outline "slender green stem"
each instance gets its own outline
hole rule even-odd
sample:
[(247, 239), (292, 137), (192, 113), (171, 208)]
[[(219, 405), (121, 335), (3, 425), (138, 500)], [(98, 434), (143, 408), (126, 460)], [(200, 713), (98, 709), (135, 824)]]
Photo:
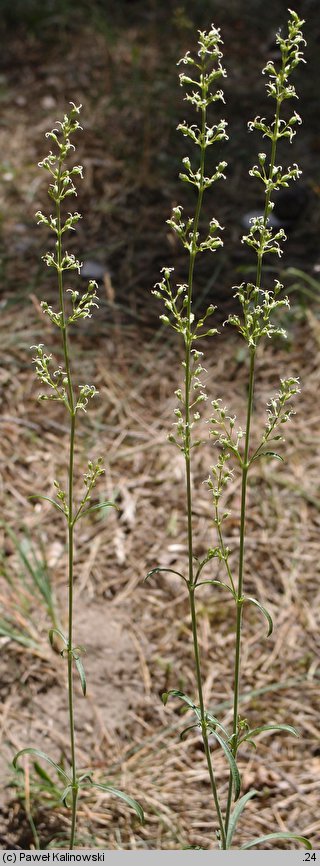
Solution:
[[(201, 154), (200, 171), (201, 177), (193, 229), (193, 235), (189, 261), (188, 288), (187, 313), (187, 332), (185, 340), (185, 456), (186, 478), (187, 508), (188, 563), (189, 565), (189, 581), (191, 586), (193, 583), (193, 541), (192, 518), (192, 497), (191, 474), (191, 441), (190, 418), (190, 399), (191, 377), (191, 348), (192, 344), (191, 323), (191, 316), (193, 285), (193, 278), (196, 253), (196, 240), (202, 203), (203, 193), (204, 161), (204, 149), (201, 147)], [(204, 134), (205, 126), (205, 109), (202, 109), (202, 134)]]
[[(256, 346), (252, 346), (250, 351), (249, 386), (248, 390), (247, 411), (244, 456), (242, 466), (242, 482), (241, 505), (239, 562), (238, 585), (236, 599), (236, 626), (235, 649), (234, 684), (233, 723), (233, 744), (232, 749), (236, 757), (237, 750), (238, 712), (240, 689), (242, 617), (243, 604), (242, 600), (244, 575), (245, 551), (246, 523), (247, 483), (250, 463), (249, 458), (251, 424), (253, 408)], [(277, 101), (269, 169), (269, 179), (272, 179), (275, 163), (280, 111), (280, 100)], [(233, 784), (232, 775), (230, 771), (225, 823), (227, 834), (232, 801)], [(261, 286), (263, 254), (258, 253), (256, 276), (256, 286), (259, 290)], [(266, 194), (263, 221), (264, 228), (267, 224), (271, 193), (269, 189)]]
[(199, 647), (197, 628), (197, 623), (195, 601), (195, 587), (189, 587), (189, 595), (192, 625), (192, 629), (194, 653), (197, 685), (201, 718), (201, 729), (211, 788), (217, 814), (219, 825), (222, 848), (226, 849), (226, 837), (224, 824), (220, 805), (217, 790), (214, 773), (212, 765), (211, 755), (207, 732), (206, 719), (203, 694), (201, 670)]
[[(236, 755), (237, 740), (236, 742), (238, 727), (238, 714), (240, 687), (241, 645), (242, 615), (243, 604), (242, 602), (244, 571), (245, 543), (246, 517), (246, 508), (247, 486), (249, 463), (249, 451), (251, 423), (253, 406), (254, 386), (255, 358), (255, 350), (252, 348), (250, 356), (249, 389), (248, 396), (245, 446), (242, 475), (241, 508), (240, 533), (239, 568), (238, 587), (236, 601), (236, 634), (235, 657), (234, 680), (233, 723), (233, 727), (234, 743), (233, 750)], [(226, 833), (228, 829), (232, 800), (233, 782), (231, 773), (230, 773), (226, 814)]]
[(74, 459), (75, 419), (74, 412), (71, 416), (70, 441), (69, 468), (69, 514), (68, 537), (68, 560), (69, 564), (68, 573), (68, 700), (69, 714), (70, 736), (70, 743), (72, 774), (72, 822), (70, 838), (70, 849), (72, 850), (74, 846), (76, 827), (76, 817), (77, 797), (78, 793), (76, 763), (75, 748), (74, 711), (73, 676), (73, 656), (72, 652), (73, 642), (73, 575), (74, 541), (73, 504), (73, 481)]
[[(191, 455), (190, 399), (192, 375), (191, 370), (192, 324), (191, 316), (194, 268), (195, 264), (197, 235), (204, 191), (204, 177), (205, 149), (202, 145), (200, 163), (200, 179), (197, 203), (193, 227), (193, 232), (189, 262), (187, 312), (187, 331), (185, 339), (185, 457), (186, 479), (187, 517), (188, 559), (189, 579), (188, 583), (191, 617), (196, 677), (201, 717), (201, 729), (211, 788), (219, 824), (222, 847), (225, 848), (226, 843), (225, 830), (216, 785), (208, 739), (203, 695), (201, 669), (194, 590), (195, 590), (193, 565), (193, 538), (192, 515)], [(206, 119), (206, 108), (202, 107), (202, 140), (204, 140)]]
[(223, 554), (224, 558), (224, 562), (227, 573), (230, 583), (231, 588), (235, 597), (236, 591), (234, 582), (233, 578), (228, 559), (228, 555), (226, 550), (221, 529), (221, 522), (219, 519), (219, 515), (218, 506), (216, 503), (215, 508), (215, 513), (217, 532), (221, 550)]
[[(74, 472), (74, 453), (76, 417), (68, 345), (67, 324), (65, 315), (63, 285), (61, 214), (60, 201), (57, 201), (56, 209), (58, 234), (57, 235), (57, 255), (60, 310), (62, 314), (62, 335), (64, 360), (68, 389), (68, 404), (70, 415), (69, 464), (68, 471), (68, 642), (67, 647), (68, 669), (68, 700), (69, 722), (71, 764), (72, 772), (72, 813), (70, 839), (70, 850), (74, 848), (76, 829), (77, 805), (78, 790), (75, 745), (74, 708), (73, 673), (73, 577), (74, 543), (73, 496)], [(62, 166), (60, 162), (59, 169), (59, 192), (61, 183), (60, 176)]]

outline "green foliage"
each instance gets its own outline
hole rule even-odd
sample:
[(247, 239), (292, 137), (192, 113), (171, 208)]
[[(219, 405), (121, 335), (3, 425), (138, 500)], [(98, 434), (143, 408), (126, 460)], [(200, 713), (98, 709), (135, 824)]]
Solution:
[[(185, 456), (188, 575), (176, 571), (187, 585), (190, 606), (195, 672), (198, 697), (196, 702), (176, 689), (164, 693), (162, 699), (165, 705), (169, 696), (179, 698), (197, 720), (182, 731), (181, 738), (197, 728), (201, 733), (218, 825), (217, 837), (220, 849), (231, 848), (237, 824), (247, 803), (258, 792), (250, 791), (240, 798), (241, 781), (237, 763), (238, 753), (246, 744), (256, 747), (255, 738), (263, 733), (281, 733), (299, 736), (291, 724), (263, 723), (252, 728), (239, 714), (243, 611), (249, 605), (261, 613), (267, 623), (267, 637), (273, 632), (272, 616), (259, 600), (245, 594), (247, 485), (249, 472), (259, 458), (283, 459), (273, 448), (273, 443), (284, 441), (280, 431), (292, 415), (291, 400), (299, 392), (299, 380), (294, 377), (281, 378), (279, 392), (267, 403), (265, 428), (258, 446), (252, 447), (251, 442), (255, 380), (255, 358), (261, 339), (287, 335), (276, 319), (280, 309), (289, 307), (288, 299), (281, 296), (282, 286), (277, 279), (273, 288), (262, 284), (264, 256), (282, 255), (283, 229), (275, 230), (269, 225), (274, 203), (272, 198), (275, 191), (297, 180), (301, 173), (297, 165), (284, 168), (276, 163), (277, 144), (281, 138), (292, 142), (301, 119), (295, 111), (288, 119), (281, 116), (283, 103), (298, 96), (289, 78), (303, 57), (300, 49), (304, 42), (301, 30), (303, 23), (295, 12), (289, 10), (288, 36), (276, 35), (281, 58), (279, 69), (272, 60), (265, 67), (267, 93), (275, 102), (274, 118), (270, 122), (260, 117), (249, 123), (249, 130), (258, 130), (270, 143), (270, 156), (261, 151), (249, 175), (263, 184), (265, 197), (264, 213), (252, 219), (250, 230), (241, 240), (257, 258), (255, 280), (236, 287), (235, 297), (243, 313), (230, 315), (228, 320), (245, 343), (249, 361), (247, 415), (245, 431), (236, 427), (236, 419), (219, 398), (212, 401), (211, 438), (219, 454), (207, 480), (212, 502), (217, 541), (200, 562), (193, 554), (192, 449), (201, 445), (201, 439), (195, 437), (194, 429), (200, 418), (200, 404), (208, 399), (200, 379), (204, 370), (201, 353), (194, 346), (195, 340), (217, 334), (216, 329), (207, 326), (206, 321), (216, 310), (211, 303), (204, 315), (197, 319), (193, 311), (194, 268), (197, 256), (207, 251), (214, 252), (222, 245), (221, 227), (216, 219), (211, 220), (207, 234), (200, 233), (200, 218), (204, 192), (224, 176), (225, 161), (219, 162), (214, 173), (207, 177), (205, 164), (207, 147), (227, 138), (225, 120), (220, 120), (215, 124), (208, 123), (208, 111), (216, 102), (223, 101), (223, 92), (216, 88), (216, 81), (226, 74), (222, 64), (220, 31), (212, 27), (208, 33), (199, 31), (198, 54), (193, 58), (188, 51), (181, 61), (188, 70), (180, 74), (180, 83), (187, 90), (185, 98), (194, 108), (201, 122), (195, 124), (179, 123), (178, 130), (195, 146), (198, 157), (194, 166), (187, 155), (183, 160), (182, 181), (194, 187), (197, 197), (194, 215), (184, 218), (181, 206), (176, 206), (168, 223), (185, 249), (188, 260), (188, 277), (185, 284), (174, 285), (173, 268), (165, 267), (153, 293), (165, 304), (165, 314), (159, 317), (182, 338), (185, 350), (183, 363), (184, 385), (176, 391), (177, 400), (175, 430), (169, 437)], [(205, 584), (231, 594), (235, 607), (234, 695), (232, 731), (228, 731), (205, 706), (204, 701), (195, 594)], [(241, 497), (238, 569), (233, 573), (230, 564), (230, 551), (224, 540), (224, 524), (229, 514), (223, 508), (224, 495), (235, 472), (241, 473)], [(229, 784), (226, 804), (218, 792), (212, 760), (212, 737), (224, 752), (229, 768)], [(248, 847), (268, 839), (295, 838), (308, 848), (311, 843), (298, 834), (274, 833), (243, 846)], [(219, 570), (218, 577), (203, 578), (204, 568), (211, 571), (213, 560)], [(157, 566), (148, 576), (168, 569)], [(225, 581), (220, 578), (220, 570), (225, 571)], [(233, 798), (237, 803), (231, 812)]]
[[(192, 731), (201, 735), (208, 772), (208, 777), (217, 818), (217, 843), (222, 850), (231, 848), (239, 820), (248, 802), (258, 794), (254, 789), (242, 795), (238, 760), (261, 734), (299, 735), (292, 725), (266, 721), (252, 725), (239, 713), (243, 614), (249, 605), (265, 619), (268, 637), (273, 629), (273, 619), (260, 600), (246, 594), (246, 522), (248, 478), (258, 459), (282, 459), (273, 446), (282, 442), (282, 428), (292, 415), (291, 401), (300, 389), (297, 377), (281, 378), (279, 390), (267, 403), (265, 427), (258, 444), (252, 445), (251, 429), (254, 415), (255, 369), (256, 354), (263, 338), (286, 337), (277, 317), (280, 310), (288, 308), (288, 299), (282, 297), (282, 285), (264, 286), (265, 256), (281, 256), (285, 233), (270, 226), (274, 192), (297, 180), (301, 173), (296, 163), (285, 168), (277, 164), (277, 145), (282, 138), (292, 142), (301, 119), (296, 111), (282, 118), (282, 107), (298, 95), (289, 78), (303, 58), (302, 22), (296, 13), (289, 10), (288, 34), (276, 36), (282, 63), (268, 62), (263, 72), (267, 75), (267, 94), (276, 102), (272, 121), (257, 116), (249, 125), (249, 131), (259, 131), (267, 142), (269, 155), (261, 151), (249, 175), (263, 184), (265, 199), (264, 213), (253, 219), (248, 233), (241, 239), (256, 260), (255, 280), (237, 286), (235, 295), (242, 313), (230, 315), (228, 320), (245, 344), (249, 362), (247, 414), (245, 429), (236, 426), (236, 419), (219, 397), (213, 400), (209, 436), (216, 455), (206, 484), (212, 501), (212, 520), (216, 534), (216, 546), (209, 546), (201, 561), (193, 554), (194, 524), (192, 476), (193, 449), (202, 445), (199, 423), (207, 395), (202, 381), (205, 370), (197, 341), (218, 334), (210, 321), (216, 309), (211, 302), (203, 314), (197, 317), (194, 301), (194, 278), (199, 256), (217, 252), (223, 243), (219, 221), (213, 217), (204, 229), (202, 222), (203, 199), (217, 181), (225, 179), (226, 162), (220, 159), (213, 170), (207, 168), (208, 148), (227, 139), (225, 119), (210, 120), (211, 112), (225, 100), (219, 82), (226, 74), (222, 61), (220, 31), (212, 25), (208, 32), (200, 30), (196, 55), (184, 54), (179, 82), (185, 90), (185, 102), (195, 111), (196, 123), (181, 122), (177, 127), (188, 145), (195, 147), (195, 157), (183, 156), (180, 179), (194, 190), (195, 206), (192, 215), (185, 215), (180, 204), (174, 207), (168, 223), (184, 250), (187, 263), (185, 283), (175, 284), (173, 268), (165, 267), (153, 293), (165, 305), (161, 320), (178, 334), (184, 348), (182, 388), (177, 388), (174, 429), (169, 438), (185, 457), (187, 540), (187, 566), (185, 573), (157, 565), (145, 578), (165, 571), (180, 576), (187, 588), (191, 621), (195, 676), (197, 696), (195, 700), (176, 688), (162, 694), (164, 704), (172, 697), (182, 702), (184, 716), (191, 713), (194, 720), (180, 731), (182, 740)], [(63, 279), (78, 276), (82, 262), (65, 247), (66, 236), (75, 230), (82, 216), (77, 211), (67, 212), (70, 198), (76, 194), (76, 180), (82, 177), (82, 167), (69, 163), (74, 151), (73, 137), (81, 128), (78, 120), (81, 107), (72, 103), (69, 111), (46, 136), (52, 148), (39, 165), (49, 176), (48, 193), (54, 213), (37, 213), (38, 223), (53, 234), (53, 245), (42, 259), (53, 272), (58, 287), (56, 305), (42, 300), (42, 311), (59, 333), (64, 361), (57, 366), (52, 353), (42, 343), (35, 347), (35, 373), (42, 387), (39, 401), (57, 401), (64, 407), (69, 423), (69, 459), (65, 482), (54, 480), (54, 496), (33, 494), (50, 502), (63, 519), (66, 531), (68, 562), (68, 627), (65, 635), (56, 620), (50, 584), (33, 568), (27, 570), (51, 616), (50, 643), (61, 642), (60, 662), (67, 665), (69, 727), (70, 743), (67, 769), (40, 749), (27, 746), (18, 752), (12, 762), (17, 773), (21, 757), (30, 756), (41, 785), (55, 800), (58, 790), (60, 802), (71, 811), (70, 851), (76, 843), (78, 797), (82, 790), (95, 789), (123, 800), (143, 822), (143, 809), (135, 799), (107, 782), (94, 781), (90, 772), (81, 773), (76, 763), (74, 677), (77, 673), (84, 699), (88, 688), (82, 658), (86, 649), (73, 640), (74, 531), (78, 521), (96, 509), (115, 507), (113, 502), (92, 503), (93, 491), (104, 471), (101, 457), (89, 459), (83, 478), (83, 491), (77, 502), (74, 493), (74, 461), (78, 420), (98, 394), (95, 385), (76, 381), (70, 353), (70, 335), (79, 320), (91, 317), (98, 300), (96, 282), (90, 281), (85, 291), (65, 287)], [(197, 597), (203, 585), (227, 593), (234, 607), (235, 632), (233, 720), (227, 728), (205, 704), (198, 627)], [(235, 573), (230, 564), (230, 550), (225, 541), (225, 523), (228, 517), (223, 502), (231, 480), (238, 471), (241, 477), (241, 498), (238, 566)], [(226, 799), (218, 790), (213, 761), (215, 749), (221, 750), (229, 779)], [(310, 849), (310, 842), (298, 833), (274, 832), (245, 843), (245, 849), (274, 840), (293, 839)], [(29, 819), (37, 848), (39, 843), (30, 808)], [(58, 778), (57, 785), (42, 766), (43, 761)], [(29, 0), (24, 8), (37, 9), (36, 0)], [(68, 8), (68, 0), (60, 0), (60, 9)]]
[(6, 582), (7, 588), (6, 597), (3, 601), (3, 612), (0, 619), (0, 636), (6, 637), (38, 655), (48, 655), (44, 652), (43, 641), (39, 624), (39, 608), (43, 610), (44, 622), (47, 618), (55, 628), (59, 622), (58, 608), (51, 580), (50, 570), (46, 558), (46, 553), (41, 544), (36, 545), (30, 538), (25, 527), (20, 538), (8, 525), (3, 524), (6, 533), (10, 539), (17, 557), (15, 561), (8, 562), (6, 555), (2, 555), (0, 565), (0, 573)]
[[(64, 287), (64, 272), (80, 272), (81, 263), (73, 254), (69, 254), (63, 245), (66, 233), (74, 230), (81, 217), (77, 211), (63, 216), (63, 203), (76, 193), (74, 179), (82, 176), (82, 167), (78, 165), (69, 166), (69, 159), (75, 147), (70, 138), (81, 129), (78, 119), (81, 107), (71, 103), (71, 109), (46, 136), (52, 143), (53, 149), (39, 164), (49, 175), (48, 194), (55, 207), (54, 213), (47, 216), (39, 211), (36, 215), (39, 222), (55, 235), (54, 252), (47, 252), (43, 257), (46, 265), (54, 270), (58, 285), (57, 309), (42, 301), (42, 311), (60, 332), (63, 354), (63, 365), (52, 370), (52, 354), (47, 352), (43, 344), (33, 347), (36, 352), (34, 360), (37, 377), (46, 390), (40, 394), (40, 400), (54, 400), (63, 404), (69, 418), (69, 459), (66, 485), (62, 486), (59, 480), (53, 481), (57, 497), (39, 496), (50, 502), (63, 516), (66, 526), (68, 561), (68, 632), (65, 636), (55, 622), (49, 632), (50, 644), (54, 645), (54, 638), (58, 637), (62, 642), (61, 658), (67, 661), (70, 749), (70, 772), (68, 773), (39, 748), (27, 747), (18, 752), (13, 761), (15, 768), (20, 757), (28, 754), (44, 760), (52, 766), (65, 785), (60, 799), (71, 811), (70, 850), (74, 847), (76, 839), (77, 805), (79, 790), (89, 785), (95, 785), (88, 774), (78, 776), (75, 747), (74, 696), (73, 672), (75, 668), (79, 677), (83, 698), (87, 690), (86, 676), (81, 656), (85, 652), (85, 648), (73, 642), (73, 597), (74, 529), (78, 520), (98, 507), (115, 506), (112, 502), (107, 501), (95, 506), (91, 504), (91, 496), (98, 480), (104, 472), (102, 457), (88, 461), (88, 469), (83, 475), (84, 492), (79, 504), (74, 499), (74, 459), (76, 435), (76, 422), (79, 411), (86, 411), (88, 404), (98, 393), (93, 384), (76, 384), (71, 362), (69, 343), (69, 331), (80, 319), (90, 317), (93, 309), (97, 306), (96, 284), (90, 280), (87, 290), (82, 294), (77, 290)], [(134, 800), (124, 793), (107, 786), (106, 789), (123, 799), (143, 817), (142, 809)]]

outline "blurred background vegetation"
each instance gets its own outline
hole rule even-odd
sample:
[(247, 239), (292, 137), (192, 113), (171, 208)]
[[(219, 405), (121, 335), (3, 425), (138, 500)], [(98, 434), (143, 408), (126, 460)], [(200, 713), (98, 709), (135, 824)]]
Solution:
[[(1, 0), (0, 137), (0, 252), (3, 289), (22, 297), (37, 289), (39, 277), (38, 255), (43, 248), (43, 234), (34, 227), (34, 211), (45, 206), (44, 187), (38, 177), (37, 161), (47, 152), (43, 137), (70, 100), (83, 103), (83, 124), (85, 133), (79, 141), (78, 161), (85, 163), (86, 181), (79, 193), (79, 210), (85, 215), (75, 243), (86, 261), (85, 276), (95, 276), (94, 267), (104, 280), (108, 298), (129, 305), (133, 316), (146, 304), (146, 290), (153, 285), (163, 264), (174, 264), (183, 279), (183, 259), (164, 223), (177, 201), (187, 207), (193, 193), (178, 182), (181, 158), (189, 149), (185, 139), (175, 133), (177, 123), (188, 115), (178, 83), (176, 61), (188, 49), (194, 49), (197, 28), (207, 29), (212, 22), (222, 30), (227, 77), (224, 84), (230, 141), (212, 150), (214, 163), (223, 158), (229, 162), (227, 182), (216, 187), (211, 198), (207, 196), (205, 220), (214, 215), (226, 227), (224, 252), (215, 258), (203, 257), (198, 277), (202, 293), (213, 293), (219, 301), (231, 297), (230, 288), (250, 262), (240, 242), (246, 214), (261, 206), (259, 185), (248, 179), (248, 170), (262, 146), (256, 134), (248, 135), (246, 122), (257, 114), (268, 115), (270, 109), (260, 71), (270, 56), (276, 56), (275, 31), (286, 26), (287, 2), (256, 0), (168, 0), (77, 0)], [(285, 263), (312, 274), (318, 260), (320, 171), (319, 166), (320, 139), (318, 103), (318, 54), (320, 34), (318, 0), (295, 0), (294, 9), (306, 19), (307, 65), (300, 70), (296, 80), (303, 123), (286, 161), (298, 161), (304, 174), (297, 203), (289, 199), (287, 226), (285, 202), (283, 219), (289, 235)], [(149, 312), (154, 303), (148, 294)]]

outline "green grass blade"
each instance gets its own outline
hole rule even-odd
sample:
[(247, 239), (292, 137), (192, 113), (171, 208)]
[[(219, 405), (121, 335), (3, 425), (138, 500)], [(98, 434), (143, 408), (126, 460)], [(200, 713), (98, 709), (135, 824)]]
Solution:
[(19, 751), (15, 756), (12, 763), (15, 769), (17, 768), (17, 762), (21, 756), (27, 754), (35, 756), (44, 760), (56, 769), (56, 771), (69, 783), (67, 784), (72, 784), (72, 781), (65, 771), (44, 752), (36, 748), (27, 747)]
[(268, 627), (267, 638), (271, 635), (273, 631), (273, 621), (271, 616), (265, 607), (260, 604), (255, 598), (246, 596), (243, 598), (243, 602), (248, 602), (253, 605), (257, 607), (266, 619), (268, 623)]
[(138, 802), (133, 798), (116, 788), (110, 785), (105, 784), (101, 784), (93, 782), (92, 785), (96, 788), (119, 798), (126, 802), (136, 813), (141, 823), (144, 823), (144, 813), (142, 808)]
[(230, 817), (227, 835), (227, 848), (230, 848), (233, 836), (235, 831), (240, 817), (248, 801), (259, 793), (255, 790), (251, 790), (239, 799), (235, 807), (230, 816)]
[(301, 835), (288, 832), (276, 832), (269, 834), (265, 835), (251, 841), (242, 846), (241, 845), (241, 849), (248, 849), (254, 847), (255, 845), (262, 844), (271, 840), (284, 840), (286, 839), (299, 841), (306, 849), (312, 850), (312, 845), (309, 840), (305, 837)]
[[(20, 542), (17, 536), (8, 525), (6, 529), (10, 537), (19, 556), (20, 560), (32, 582), (31, 586), (34, 591), (35, 585), (43, 598), (50, 612), (53, 608), (53, 603), (52, 590), (45, 563), (36, 561), (36, 565), (34, 566), (31, 561), (29, 556), (25, 553), (23, 542)], [(24, 584), (30, 587), (30, 583), (21, 576), (20, 578)]]
[(230, 768), (232, 776), (234, 789), (234, 800), (236, 801), (240, 794), (241, 785), (241, 781), (239, 771), (234, 757), (228, 745), (218, 733), (215, 729), (210, 732), (215, 736), (224, 752), (228, 761)]
[(16, 642), (26, 647), (35, 649), (39, 649), (39, 644), (34, 640), (30, 637), (24, 634), (11, 627), (11, 623), (5, 623), (5, 621), (0, 621), (0, 636), (7, 637)]
[(45, 782), (48, 787), (54, 790), (56, 790), (56, 784), (37, 761), (35, 761), (33, 766), (35, 771), (44, 783)]
[(249, 731), (239, 740), (239, 744), (252, 738), (261, 733), (271, 731), (269, 732), (275, 731), (288, 733), (298, 738), (300, 736), (297, 730), (293, 726), (285, 724), (267, 724), (255, 728)]

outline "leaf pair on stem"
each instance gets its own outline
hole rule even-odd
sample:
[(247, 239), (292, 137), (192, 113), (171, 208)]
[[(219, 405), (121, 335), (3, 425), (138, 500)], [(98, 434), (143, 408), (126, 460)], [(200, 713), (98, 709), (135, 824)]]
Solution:
[(53, 400), (63, 404), (68, 415), (70, 424), (69, 443), (69, 458), (66, 490), (62, 487), (59, 481), (55, 480), (56, 499), (41, 494), (30, 498), (48, 500), (66, 521), (68, 562), (68, 631), (66, 635), (58, 628), (52, 628), (49, 633), (50, 644), (57, 636), (62, 642), (63, 648), (60, 655), (67, 660), (68, 676), (68, 700), (70, 747), (70, 773), (66, 773), (64, 769), (41, 750), (28, 747), (19, 751), (14, 760), (15, 767), (20, 757), (27, 754), (35, 756), (51, 764), (66, 785), (60, 797), (63, 804), (71, 808), (70, 850), (74, 847), (76, 840), (77, 806), (79, 792), (82, 788), (93, 787), (119, 797), (134, 809), (139, 819), (143, 820), (143, 809), (134, 799), (110, 785), (94, 782), (89, 774), (78, 775), (75, 745), (75, 721), (73, 670), (75, 664), (80, 681), (83, 697), (87, 689), (86, 676), (81, 656), (86, 649), (73, 643), (74, 586), (74, 529), (79, 520), (98, 509), (117, 506), (113, 502), (105, 501), (95, 505), (90, 502), (97, 480), (104, 473), (102, 457), (88, 461), (88, 470), (83, 476), (84, 492), (80, 502), (76, 503), (74, 493), (74, 459), (76, 436), (76, 423), (79, 411), (86, 411), (89, 401), (99, 393), (93, 384), (81, 384), (75, 387), (71, 363), (69, 344), (69, 330), (80, 319), (90, 317), (93, 309), (97, 306), (96, 282), (90, 281), (87, 289), (83, 294), (77, 290), (64, 288), (64, 272), (73, 271), (80, 272), (81, 263), (74, 255), (63, 249), (63, 241), (66, 232), (74, 230), (81, 217), (78, 212), (70, 213), (63, 219), (61, 205), (68, 196), (77, 194), (73, 179), (82, 175), (82, 167), (77, 165), (70, 168), (67, 161), (74, 148), (71, 137), (81, 128), (78, 119), (81, 107), (71, 103), (71, 109), (51, 132), (45, 134), (53, 143), (54, 149), (39, 165), (49, 173), (50, 179), (48, 193), (55, 206), (55, 213), (47, 216), (37, 212), (38, 222), (45, 225), (55, 235), (54, 252), (50, 251), (43, 257), (48, 267), (53, 268), (57, 276), (58, 288), (58, 305), (56, 310), (45, 301), (41, 302), (43, 311), (61, 334), (63, 364), (52, 370), (52, 353), (48, 354), (43, 345), (35, 346), (36, 354), (34, 360), (37, 377), (47, 390), (40, 394), (40, 400)]
[[(298, 179), (301, 172), (296, 165), (284, 168), (276, 163), (277, 143), (283, 138), (293, 140), (300, 117), (295, 111), (289, 119), (281, 118), (282, 103), (297, 96), (289, 77), (303, 57), (300, 49), (304, 42), (301, 30), (303, 23), (295, 12), (289, 10), (288, 37), (276, 36), (282, 59), (279, 70), (271, 60), (262, 72), (268, 75), (267, 92), (275, 101), (274, 119), (270, 123), (259, 117), (249, 123), (249, 130), (259, 130), (270, 142), (270, 156), (262, 152), (249, 174), (261, 181), (264, 187), (265, 202), (263, 214), (251, 220), (250, 232), (242, 239), (257, 258), (255, 283), (243, 283), (237, 287), (235, 296), (243, 313), (230, 315), (227, 323), (235, 327), (247, 346), (249, 366), (246, 430), (236, 429), (234, 417), (218, 398), (213, 401), (213, 414), (210, 420), (211, 437), (218, 450), (218, 459), (212, 467), (207, 483), (211, 494), (217, 542), (200, 561), (194, 556), (191, 471), (192, 449), (202, 444), (195, 434), (195, 427), (200, 422), (201, 404), (208, 398), (199, 378), (203, 372), (201, 354), (195, 346), (196, 339), (214, 335), (217, 330), (204, 324), (215, 308), (211, 303), (198, 322), (193, 312), (194, 272), (196, 257), (206, 251), (215, 252), (223, 244), (217, 219), (211, 219), (208, 232), (202, 235), (201, 215), (204, 192), (224, 176), (226, 163), (220, 160), (211, 176), (206, 175), (206, 152), (208, 147), (227, 138), (225, 121), (221, 119), (213, 126), (208, 121), (208, 110), (213, 103), (224, 101), (222, 89), (215, 89), (216, 81), (226, 74), (222, 64), (220, 31), (213, 27), (207, 32), (199, 32), (198, 52), (194, 59), (188, 52), (180, 62), (189, 68), (180, 74), (180, 83), (187, 90), (185, 98), (195, 109), (200, 120), (198, 124), (180, 123), (178, 129), (198, 150), (198, 162), (194, 167), (188, 155), (183, 160), (182, 180), (195, 188), (197, 197), (194, 215), (185, 217), (181, 206), (176, 206), (168, 222), (186, 251), (188, 258), (188, 278), (185, 285), (174, 286), (172, 268), (164, 267), (162, 279), (155, 287), (154, 294), (164, 302), (166, 312), (160, 318), (181, 336), (185, 347), (184, 368), (184, 387), (178, 389), (175, 430), (168, 438), (183, 452), (185, 459), (188, 568), (185, 572), (175, 571), (185, 582), (189, 595), (196, 680), (198, 696), (197, 703), (176, 689), (164, 693), (164, 704), (170, 695), (180, 699), (194, 712), (197, 721), (182, 732), (182, 737), (197, 727), (201, 732), (218, 825), (217, 835), (220, 849), (230, 849), (238, 821), (247, 802), (258, 793), (252, 790), (240, 798), (241, 780), (237, 765), (237, 751), (246, 743), (253, 745), (256, 735), (275, 731), (298, 735), (292, 725), (263, 724), (252, 728), (239, 714), (242, 628), (243, 612), (246, 602), (256, 607), (267, 620), (269, 637), (273, 628), (272, 617), (260, 601), (244, 594), (248, 473), (259, 458), (283, 458), (272, 448), (283, 439), (277, 429), (292, 416), (290, 401), (300, 389), (298, 379), (291, 377), (281, 379), (279, 392), (268, 402), (266, 424), (259, 446), (251, 447), (251, 434), (255, 381), (255, 362), (257, 349), (262, 338), (285, 337), (285, 332), (274, 317), (280, 308), (289, 306), (288, 299), (281, 296), (282, 285), (276, 279), (274, 288), (265, 288), (261, 279), (264, 257), (271, 254), (282, 255), (281, 242), (286, 239), (283, 229), (275, 230), (268, 224), (274, 205), (272, 198), (274, 191)], [(198, 634), (195, 591), (203, 585), (211, 585), (231, 594), (235, 604), (235, 639), (233, 725), (231, 733), (205, 708)], [(237, 575), (232, 572), (229, 549), (224, 540), (224, 525), (229, 513), (221, 509), (221, 501), (235, 470), (241, 472), (241, 499), (239, 553)], [(229, 784), (226, 805), (222, 801), (217, 789), (210, 740), (212, 735), (223, 751), (229, 766)], [(273, 833), (247, 843), (245, 848), (274, 839), (295, 839), (307, 847), (311, 847), (308, 839), (293, 833)], [(211, 570), (213, 559), (225, 573), (225, 581), (218, 577), (202, 579), (203, 569)], [(148, 575), (167, 570), (158, 565)], [(237, 802), (232, 812), (232, 799)]]

